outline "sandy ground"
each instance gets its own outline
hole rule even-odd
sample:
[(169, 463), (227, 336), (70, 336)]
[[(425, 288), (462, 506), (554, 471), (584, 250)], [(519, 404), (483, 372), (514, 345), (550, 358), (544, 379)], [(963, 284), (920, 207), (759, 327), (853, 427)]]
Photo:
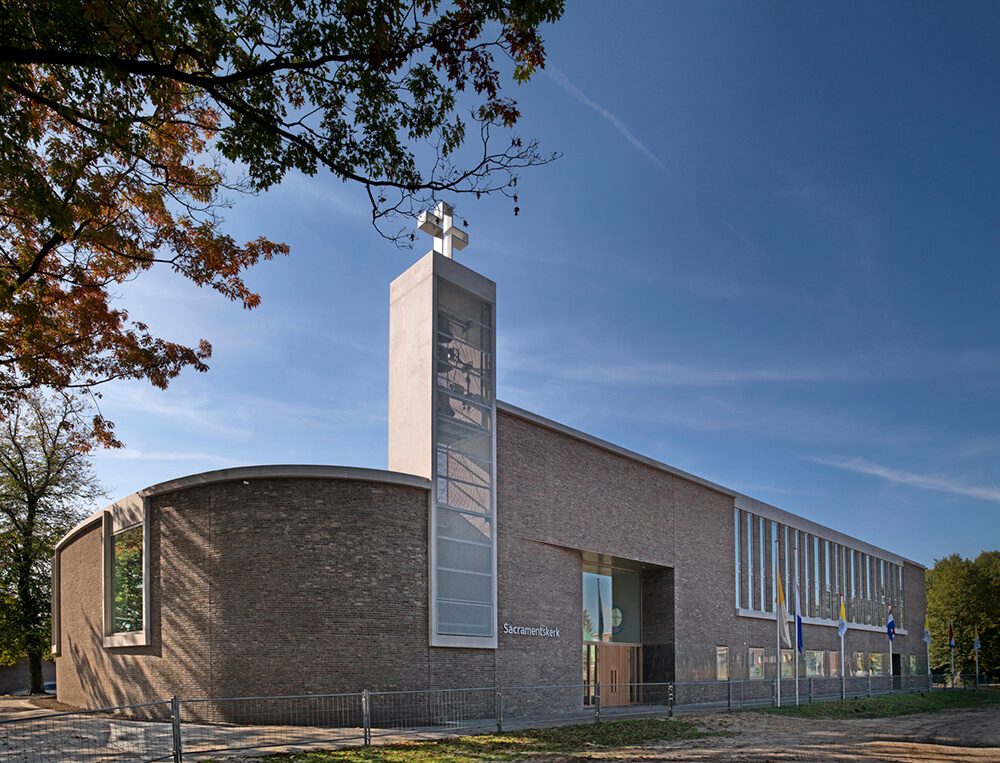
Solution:
[(718, 734), (688, 741), (632, 748), (592, 757), (606, 757), (610, 760), (646, 761), (708, 761), (714, 763), (780, 761), (834, 761), (838, 763), (860, 763), (870, 761), (909, 763), (940, 761), (950, 763), (1000, 761), (1000, 706), (970, 710), (952, 710), (882, 719), (834, 720), (808, 720), (757, 713), (720, 713), (693, 719), (701, 728)]

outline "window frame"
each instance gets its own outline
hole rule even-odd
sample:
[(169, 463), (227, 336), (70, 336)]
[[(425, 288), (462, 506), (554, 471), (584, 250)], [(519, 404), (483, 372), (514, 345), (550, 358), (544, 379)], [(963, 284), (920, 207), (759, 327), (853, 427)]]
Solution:
[[(146, 498), (137, 495), (133, 495), (105, 509), (102, 519), (103, 576), (103, 644), (105, 648), (144, 646), (150, 644), (150, 525)], [(143, 622), (141, 630), (126, 632), (114, 632), (114, 590), (113, 583), (114, 561), (114, 538), (116, 534), (142, 525), (142, 604)]]

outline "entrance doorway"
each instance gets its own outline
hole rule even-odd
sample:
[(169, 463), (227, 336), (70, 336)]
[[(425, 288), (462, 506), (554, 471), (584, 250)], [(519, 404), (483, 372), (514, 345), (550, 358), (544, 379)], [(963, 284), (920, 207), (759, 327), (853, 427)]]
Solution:
[(622, 706), (641, 701), (642, 681), (642, 646), (636, 645), (605, 643), (584, 644), (584, 668), (585, 704), (595, 704), (599, 684), (601, 707)]

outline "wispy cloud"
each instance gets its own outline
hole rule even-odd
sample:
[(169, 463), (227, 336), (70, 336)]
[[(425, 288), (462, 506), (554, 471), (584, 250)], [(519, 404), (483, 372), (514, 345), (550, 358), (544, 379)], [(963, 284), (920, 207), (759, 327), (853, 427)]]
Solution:
[(616, 115), (589, 97), (581, 91), (557, 68), (549, 66), (543, 70), (552, 80), (580, 102), (592, 109), (614, 126), (627, 141), (649, 159), (656, 166), (673, 179), (675, 179), (670, 169), (644, 144), (638, 139)]
[(181, 451), (144, 451), (131, 448), (107, 451), (104, 456), (109, 459), (131, 460), (168, 461), (189, 461), (199, 463), (213, 463), (221, 465), (234, 466), (242, 463), (233, 459), (205, 452)]
[(931, 490), (1000, 503), (1000, 490), (996, 487), (985, 487), (965, 484), (960, 481), (945, 476), (921, 474), (895, 469), (870, 462), (860, 458), (832, 458), (806, 457), (810, 461), (835, 468), (878, 477), (894, 483), (924, 489)]

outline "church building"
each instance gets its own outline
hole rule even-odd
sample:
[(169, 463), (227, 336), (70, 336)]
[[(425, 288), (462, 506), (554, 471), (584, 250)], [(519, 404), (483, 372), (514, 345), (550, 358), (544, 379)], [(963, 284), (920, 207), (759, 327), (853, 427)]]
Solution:
[[(310, 465), (247, 466), (186, 476), (140, 490), (94, 514), (60, 540), (53, 561), (53, 641), (60, 701), (83, 708), (133, 704), (171, 696), (214, 698), (501, 686), (579, 686), (568, 704), (588, 705), (599, 682), (603, 706), (635, 702), (643, 685), (733, 679), (762, 680), (792, 675), (796, 653), (776, 644), (777, 576), (789, 601), (799, 592), (804, 648), (797, 665), (802, 676), (926, 674), (922, 637), (926, 568), (887, 550), (496, 399), (496, 284), (451, 258), (467, 241), (445, 204), (421, 216), (420, 228), (435, 237), (435, 248), (391, 284), (388, 470)], [(837, 629), (842, 594), (849, 628), (843, 661)], [(890, 604), (896, 628), (891, 655), (886, 629)]]

